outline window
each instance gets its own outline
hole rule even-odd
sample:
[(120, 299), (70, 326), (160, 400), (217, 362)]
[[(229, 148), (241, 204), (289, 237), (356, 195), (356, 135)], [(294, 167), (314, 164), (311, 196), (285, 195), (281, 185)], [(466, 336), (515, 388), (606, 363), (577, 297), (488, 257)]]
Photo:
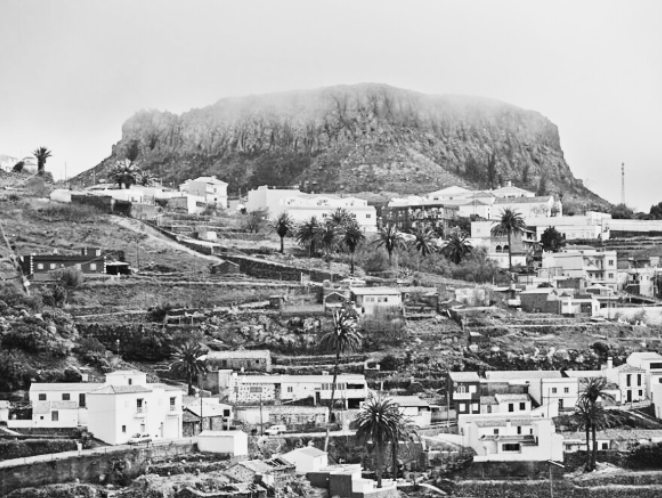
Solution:
[(567, 394), (569, 393), (569, 387), (564, 387), (564, 393)]
[(493, 430), (493, 434), (497, 436), (499, 435), (499, 430), (500, 429), (496, 428), (494, 429)]
[(517, 426), (517, 434), (520, 435), (522, 434), (522, 428), (521, 426)]
[(552, 387), (551, 389), (551, 393), (554, 394), (558, 393), (557, 392), (557, 388), (556, 387)]
[(96, 263), (90, 263), (89, 265), (89, 269), (92, 271), (96, 270), (97, 268), (97, 267)]
[(466, 391), (466, 387), (464, 385), (460, 385), (458, 386), (457, 387), (457, 393), (465, 393)]
[(37, 269), (42, 270), (44, 269), (44, 264), (42, 263), (38, 263), (37, 265)]
[(86, 407), (86, 394), (84, 393), (79, 393), (79, 407)]
[(126, 425), (122, 425), (121, 428), (122, 433), (126, 433)]
[(631, 374), (627, 374), (626, 377), (626, 386), (629, 387), (631, 386)]
[(609, 448), (609, 443), (602, 443), (601, 448), (603, 450), (608, 450)]
[(643, 392), (644, 391), (640, 390), (638, 391), (638, 395), (640, 399), (643, 398)]
[(559, 410), (563, 409), (564, 407), (564, 401), (563, 399), (559, 399), (558, 402), (558, 406)]
[(474, 385), (470, 385), (469, 388), (469, 393), (476, 393), (476, 386)]
[(70, 399), (70, 393), (62, 393), (62, 400), (65, 401), (69, 401)]
[[(47, 395), (45, 393), (42, 393), (38, 394), (38, 400), (41, 401), (45, 401), (47, 399)], [(661, 380), (662, 382), (662, 379)]]
[(459, 412), (465, 412), (466, 410), (466, 404), (462, 403), (460, 404), (459, 405)]
[(55, 410), (51, 412), (51, 421), (55, 422), (58, 421), (59, 421), (59, 412)]
[(508, 406), (508, 412), (514, 412), (514, 403), (509, 403)]
[(230, 417), (231, 415), (231, 411), (228, 409), (224, 409), (223, 412), (223, 416), (226, 417)]
[(526, 410), (526, 403), (524, 402), (520, 402), (519, 405), (519, 409), (522, 411)]
[(642, 384), (642, 378), (641, 374), (637, 374), (637, 386), (641, 386)]
[(504, 444), (503, 443), (502, 448), (504, 452), (519, 452), (520, 450), (520, 445), (515, 443), (510, 443), (512, 444)]
[(608, 279), (613, 279), (614, 277), (614, 273), (608, 273)]
[(471, 403), (472, 411), (477, 412), (478, 412), (479, 408), (479, 404), (477, 403)]
[(662, 369), (662, 363), (650, 363), (650, 367), (648, 367), (652, 370), (653, 369)]
[(293, 386), (288, 386), (287, 389), (287, 393), (293, 393)]
[(136, 401), (136, 413), (144, 413), (143, 406), (143, 399), (139, 398)]
[(258, 387), (252, 386), (249, 388), (249, 392), (252, 393), (256, 393), (261, 394), (262, 392), (263, 391), (261, 386), (256, 386)]
[(366, 214), (366, 219), (370, 219), (371, 218), (371, 214)]
[(608, 266), (614, 266), (614, 260), (608, 260)]

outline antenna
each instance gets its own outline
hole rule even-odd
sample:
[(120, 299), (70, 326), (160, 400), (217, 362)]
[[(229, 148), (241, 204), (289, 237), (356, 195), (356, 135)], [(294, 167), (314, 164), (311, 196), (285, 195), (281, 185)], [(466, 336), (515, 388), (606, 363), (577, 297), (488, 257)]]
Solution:
[(621, 168), (621, 204), (625, 205), (625, 174), (624, 163), (622, 163)]

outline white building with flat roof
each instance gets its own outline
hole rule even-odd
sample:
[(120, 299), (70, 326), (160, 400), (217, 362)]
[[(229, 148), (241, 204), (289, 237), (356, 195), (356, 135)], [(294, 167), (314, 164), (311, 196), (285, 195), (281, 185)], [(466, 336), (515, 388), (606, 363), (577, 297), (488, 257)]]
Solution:
[[(226, 394), (230, 403), (247, 404), (257, 404), (276, 400), (289, 401), (310, 398), (317, 404), (331, 399), (333, 376), (329, 374), (317, 375), (242, 375), (229, 371), (219, 371), (219, 384), (220, 392)], [(364, 374), (338, 374), (336, 383), (335, 400), (343, 401), (347, 408), (358, 408), (368, 395), (368, 390)]]
[(373, 315), (382, 312), (400, 312), (402, 308), (402, 294), (398, 289), (389, 287), (350, 287), (350, 301), (354, 302), (358, 310), (367, 315)]
[(226, 208), (228, 205), (228, 198), (227, 191), (228, 183), (218, 179), (214, 176), (205, 176), (185, 181), (178, 189), (182, 192), (204, 198), (206, 203), (213, 204)]
[(542, 266), (538, 273), (539, 277), (551, 279), (557, 277), (583, 278), (588, 286), (599, 284), (610, 288), (615, 291), (618, 286), (617, 251), (600, 251), (593, 249), (568, 249), (558, 253), (548, 252), (543, 252)]

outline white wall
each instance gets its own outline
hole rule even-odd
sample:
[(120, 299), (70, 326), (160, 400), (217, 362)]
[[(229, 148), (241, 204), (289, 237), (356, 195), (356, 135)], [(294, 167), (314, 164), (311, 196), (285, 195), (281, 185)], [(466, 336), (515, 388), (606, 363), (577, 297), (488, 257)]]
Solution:
[(206, 452), (224, 454), (229, 454), (235, 456), (248, 455), (248, 438), (247, 434), (241, 431), (204, 431), (196, 437), (198, 447), (201, 452)]

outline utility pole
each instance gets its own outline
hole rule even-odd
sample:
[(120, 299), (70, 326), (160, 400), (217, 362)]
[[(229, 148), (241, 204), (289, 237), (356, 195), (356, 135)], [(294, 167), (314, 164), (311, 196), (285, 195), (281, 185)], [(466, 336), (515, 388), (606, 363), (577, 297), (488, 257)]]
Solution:
[(262, 394), (260, 394), (259, 398), (260, 418), (260, 435), (264, 435), (263, 422), (263, 411), (262, 398)]
[(625, 205), (625, 176), (624, 163), (622, 163), (621, 168), (621, 204)]

